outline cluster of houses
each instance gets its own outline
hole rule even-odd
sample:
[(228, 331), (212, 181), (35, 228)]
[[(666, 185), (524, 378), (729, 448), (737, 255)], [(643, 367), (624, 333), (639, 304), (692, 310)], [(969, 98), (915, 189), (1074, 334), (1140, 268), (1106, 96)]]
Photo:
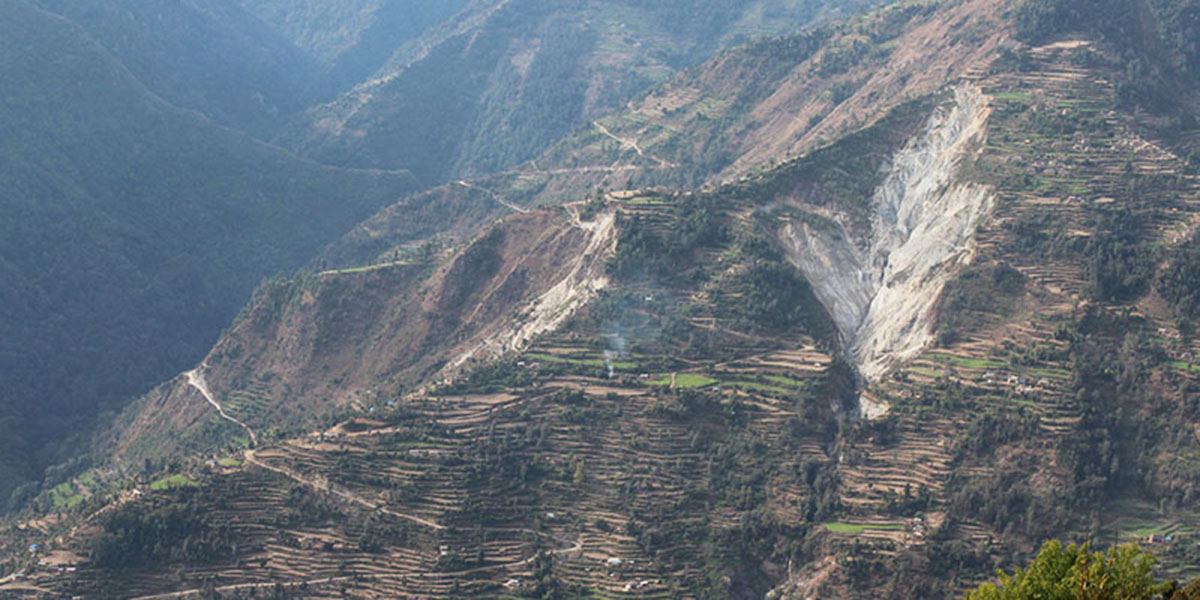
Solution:
[[(39, 559), (36, 564), (31, 566), (24, 570), (20, 570), (12, 574), (11, 578), (15, 581), (21, 581), (26, 580), (32, 576), (41, 573), (57, 574), (61, 575), (70, 573), (74, 573), (78, 570), (76, 566), (67, 564), (51, 564), (47, 559)], [(34, 543), (29, 546), (29, 552), (34, 555), (42, 549), (40, 544)]]
[[(1049, 379), (1044, 377), (1035, 381), (1030, 378), (1026, 378), (1015, 375), (1009, 375), (1003, 379), (1003, 384), (1014, 388), (1017, 393), (1024, 394), (1045, 390), (1051, 387), (1051, 383)], [(1001, 381), (1001, 376), (994, 372), (986, 372), (979, 380), (989, 385), (996, 385), (998, 381)]]
[(1160, 337), (1164, 337), (1170, 339), (1179, 339), (1182, 337), (1180, 332), (1176, 329), (1169, 328), (1163, 327), (1157, 328), (1157, 335)]

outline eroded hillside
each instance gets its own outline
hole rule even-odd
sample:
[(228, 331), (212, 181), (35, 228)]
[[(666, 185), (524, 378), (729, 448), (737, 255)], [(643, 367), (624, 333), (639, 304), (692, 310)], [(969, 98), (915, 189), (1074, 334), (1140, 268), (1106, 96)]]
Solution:
[(505, 170), (534, 158), (580, 123), (588, 123), (685, 67), (703, 61), (717, 49), (751, 36), (798, 30), (814, 22), (869, 7), (870, 1), (735, 0), (711, 3), (701, 12), (690, 3), (673, 0), (642, 4), (611, 0), (595, 0), (567, 6), (540, 0), (487, 1), (473, 3), (451, 21), (397, 51), (390, 64), (332, 102), (315, 108), (281, 139), (290, 147), (330, 164), (369, 168), (408, 168), (428, 185)]
[[(422, 202), (476, 200), (511, 215), (462, 245), (401, 247), (393, 241), (411, 233), (394, 214), (367, 222), (348, 244), (373, 264), (268, 285), (204, 364), (205, 386), (192, 375), (143, 400), (119, 440), (125, 459), (69, 483), (4, 539), (9, 546), (50, 543), (19, 565), (34, 572), (1, 585), (47, 595), (110, 593), (145, 598), (268, 590), (285, 597), (633, 597), (666, 598), (951, 597), (1028, 555), (1047, 537), (1146, 542), (1163, 577), (1194, 578), (1200, 527), (1193, 505), (1200, 490), (1194, 278), (1200, 203), (1193, 120), (1130, 96), (1128, 59), (1109, 37), (1077, 32), (1047, 40), (1017, 32), (1005, 9), (966, 1), (904, 9), (915, 29), (981, 15), (992, 52), (940, 55), (932, 45), (920, 56), (969, 66), (940, 77), (928, 70), (926, 87), (796, 157), (701, 190), (635, 189), (559, 197), (566, 207), (538, 210), (474, 181), (428, 194)], [(644, 164), (684, 161), (601, 121), (612, 148)], [(64, 510), (59, 499), (92, 494)], [(516, 173), (492, 180), (529, 183)]]

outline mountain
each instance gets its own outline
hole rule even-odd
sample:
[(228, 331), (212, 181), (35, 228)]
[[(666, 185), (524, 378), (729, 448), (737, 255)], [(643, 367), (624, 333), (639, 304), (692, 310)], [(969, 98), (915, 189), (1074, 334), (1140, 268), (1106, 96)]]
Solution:
[(719, 47), (746, 36), (798, 29), (825, 16), (868, 6), (868, 2), (829, 2), (822, 0), (732, 0), (708, 3), (701, 12), (688, 2), (632, 3), (610, 0), (566, 4), (539, 0), (476, 2), (446, 26), (438, 28), (408, 51), (398, 53), (387, 66), (334, 101), (313, 109), (280, 139), (283, 144), (317, 160), (344, 166), (409, 169), (426, 184), (437, 185), (453, 177), (478, 175), (502, 170), (535, 157), (578, 123), (596, 118), (685, 66), (699, 62)]
[[(685, 70), (612, 113), (579, 126), (536, 158), (505, 172), (449, 183), (372, 217), (321, 256), (337, 265), (351, 265), (371, 260), (397, 246), (411, 241), (413, 214), (430, 214), (436, 204), (462, 206), (465, 201), (491, 205), (496, 212), (553, 204), (602, 190), (666, 187), (705, 188), (732, 182), (829, 144), (831, 140), (866, 126), (907, 100), (939, 92), (947, 81), (988, 68), (1009, 33), (995, 26), (1001, 7), (964, 4), (937, 11), (929, 3), (900, 3), (881, 8), (873, 18), (836, 23), (795, 34), (766, 38), (722, 51), (704, 63)], [(930, 47), (937, 43), (938, 52), (905, 52), (897, 49)]]
[(319, 71), (317, 63), (232, 0), (197, 3), (188, 1), (89, 0), (85, 1), (37, 0), (32, 4), (75, 23), (118, 61), (146, 88), (176, 106), (197, 111), (217, 122), (267, 138), (288, 119), (318, 99), (310, 88)]
[(468, 4), (467, 0), (445, 0), (437, 2), (424, 2), (417, 0), (375, 0), (367, 2), (339, 2), (304, 0), (241, 0), (240, 5), (307, 55), (322, 71), (315, 88), (324, 98), (344, 91), (365, 80), (388, 63), (394, 54), (419, 40), (432, 29), (443, 24)]
[(0, 305), (0, 399), (8, 472), (0, 481), (0, 495), (7, 499), (16, 483), (73, 456), (80, 442), (63, 440), (80, 424), (197, 361), (264, 276), (303, 265), (315, 251), (385, 204), (412, 190), (412, 179), (405, 173), (357, 172), (319, 166), (167, 103), (143, 86), (123, 64), (74, 24), (19, 0), (3, 3), (3, 74), (7, 90), (0, 104), (0, 150), (7, 158), (0, 173), (0, 274), (4, 300)]
[(1200, 489), (1196, 256), (1200, 255), (1200, 153), (1193, 37), (1197, 8), (1191, 1), (952, 0), (901, 3), (824, 28), (749, 42), (689, 68), (607, 115), (583, 122), (518, 168), (423, 191), (379, 211), (322, 251), (323, 267), (265, 282), (197, 368), (168, 380), (126, 408), (92, 443), (100, 463), (40, 493), (0, 538), (9, 576), (0, 589), (30, 595), (368, 597), (955, 598), (1031, 558), (1045, 539), (1090, 540), (1094, 548), (1139, 541), (1158, 559), (1155, 580), (1195, 580), (1200, 526), (1193, 505)]

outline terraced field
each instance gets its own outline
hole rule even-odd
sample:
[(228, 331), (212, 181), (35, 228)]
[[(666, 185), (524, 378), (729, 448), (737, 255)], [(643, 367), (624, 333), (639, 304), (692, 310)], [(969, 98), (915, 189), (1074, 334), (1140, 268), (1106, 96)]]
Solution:
[[(313, 597), (336, 597), (346, 589), (361, 597), (459, 598), (516, 595), (545, 584), (585, 590), (595, 597), (665, 598), (695, 595), (720, 573), (704, 566), (725, 562), (724, 540), (749, 536), (748, 527), (766, 527), (778, 533), (809, 530), (812, 512), (827, 510), (817, 497), (813, 475), (830, 464), (829, 445), (837, 421), (824, 395), (834, 358), (811, 337), (748, 333), (715, 316), (702, 293), (687, 300), (696, 319), (682, 335), (699, 343), (699, 349), (676, 353), (633, 332), (628, 350), (624, 336), (587, 317), (516, 354), (388, 402), (364, 406), (331, 427), (276, 442), (266, 435), (259, 447), (211, 460), (208, 469), (160, 476), (123, 510), (153, 513), (156, 506), (193, 505), (232, 540), (232, 549), (183, 572), (173, 560), (146, 563), (118, 582), (87, 563), (74, 573), (40, 572), (36, 584), (56, 593), (89, 595), (102, 588), (124, 597), (180, 597), (200, 591), (301, 590)], [(232, 417), (258, 423), (265, 418), (265, 386), (243, 381), (221, 402)], [(652, 297), (686, 296), (678, 291), (634, 284), (622, 290), (645, 300), (631, 322), (655, 329), (679, 304), (653, 302)], [(654, 231), (669, 232), (676, 212), (669, 199), (635, 202), (621, 209)], [(86, 555), (88, 534), (63, 543)]]
[[(816, 340), (816, 322), (763, 326), (745, 313), (747, 274), (758, 268), (774, 276), (752, 281), (778, 283), (769, 249), (755, 249), (753, 205), (736, 186), (716, 209), (661, 190), (615, 192), (572, 208), (620, 211), (621, 241), (651, 248), (622, 275), (615, 267), (611, 286), (559, 328), (500, 358), (404, 388), (412, 393), (377, 392), (386, 402), (353, 403), (334, 425), (213, 460), (206, 470), (189, 463), (159, 474), (120, 510), (147, 511), (183, 501), (195, 506), (232, 540), (232, 549), (196, 566), (173, 558), (137, 565), (117, 579), (79, 560), (77, 571), (36, 570), (24, 583), (57, 594), (180, 597), (205, 591), (299, 590), (309, 597), (516, 597), (555, 587), (586, 597), (699, 598), (750, 556), (762, 564), (737, 567), (777, 583), (795, 575), (832, 578), (834, 591), (847, 592), (856, 579), (883, 581), (899, 568), (912, 577), (934, 558), (955, 565), (944, 591), (958, 593), (1050, 535), (1146, 542), (1173, 576), (1192, 576), (1200, 523), (1191, 510), (1194, 494), (1150, 504), (1136, 492), (1198, 460), (1191, 454), (1161, 457), (1155, 472), (1125, 485), (1104, 512), (1058, 521), (1062, 490), (1088, 478), (1067, 469), (1072, 454), (1098, 454), (1084, 426), (1102, 419), (1079, 386), (1084, 322), (1099, 323), (1091, 344), (1124, 345), (1109, 323), (1137, 323), (1161, 352), (1129, 369), (1174, 400), (1185, 382), (1200, 378), (1200, 342), (1184, 338), (1163, 299), (1144, 293), (1137, 302), (1098, 298), (1096, 268), (1086, 253), (1114, 213), (1129, 217), (1128, 241), (1158, 247), (1181, 243), (1200, 222), (1200, 182), (1182, 173), (1178, 158), (1112, 111), (1116, 91), (1100, 70), (1081, 67), (1084, 43), (1033, 49), (1023, 71), (977, 69), (971, 77), (992, 98), (988, 135), (964, 172), (997, 192), (995, 212), (979, 230), (974, 259), (938, 308), (937, 343), (875, 383), (853, 379), (833, 333)], [(243, 381), (222, 402), (233, 418), (253, 423), (269, 420), (268, 386)], [(51, 546), (85, 556), (103, 519)], [(52, 495), (56, 507), (83, 503), (81, 488), (65, 484)], [(1200, 436), (1200, 426), (1182, 421), (1171, 434), (1182, 449)], [(767, 563), (780, 556), (811, 561), (795, 568)], [(720, 228), (688, 220), (705, 209)], [(679, 233), (693, 227), (712, 238), (702, 243)], [(783, 287), (793, 305), (807, 288)]]

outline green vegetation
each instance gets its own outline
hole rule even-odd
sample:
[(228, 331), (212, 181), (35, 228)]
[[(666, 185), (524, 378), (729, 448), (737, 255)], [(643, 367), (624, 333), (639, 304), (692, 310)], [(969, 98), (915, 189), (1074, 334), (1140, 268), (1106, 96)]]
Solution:
[(55, 510), (68, 510), (82, 502), (85, 498), (82, 494), (78, 492), (70, 482), (64, 482), (55, 487), (50, 490), (52, 505)]
[(564, 356), (541, 353), (529, 353), (528, 357), (549, 362), (594, 367), (604, 367), (610, 365), (615, 369), (623, 370), (627, 371), (636, 369), (639, 363), (626, 361), (607, 361), (602, 358), (579, 358), (571, 356)]
[(1172, 250), (1167, 258), (1168, 264), (1158, 279), (1156, 286), (1160, 293), (1169, 301), (1178, 316), (1190, 320), (1200, 320), (1200, 236), (1193, 235), (1192, 237)]
[(1034, 560), (1027, 569), (1017, 569), (1012, 575), (1001, 574), (998, 582), (985, 584), (967, 595), (969, 600), (1150, 600), (1169, 590), (1169, 586), (1155, 582), (1152, 573), (1155, 559), (1134, 545), (1112, 548), (1107, 553), (1091, 552), (1089, 544), (1064, 546), (1057, 539), (1045, 543)]
[(895, 531), (904, 530), (905, 526), (898, 524), (856, 524), (836, 522), (830, 522), (822, 524), (827, 530), (834, 533), (859, 534), (869, 530), (888, 531)]
[[(940, 300), (937, 339), (941, 345), (951, 345), (973, 330), (981, 321), (980, 316), (987, 314), (1010, 315), (1025, 292), (1026, 280), (1020, 272), (1007, 265), (995, 265), (986, 267), (974, 267), (966, 269), (946, 287)], [(954, 365), (967, 366), (955, 361), (954, 357), (949, 358)]]
[(194, 487), (199, 485), (196, 481), (185, 475), (181, 474), (175, 474), (156, 480), (149, 485), (150, 490), (160, 491), (177, 488), (188, 487)]
[(690, 373), (679, 373), (674, 375), (668, 374), (652, 380), (648, 381), (647, 384), (653, 386), (671, 386), (674, 379), (674, 387), (682, 389), (687, 389), (707, 387), (720, 383), (718, 380), (702, 375)]
[[(1021, 36), (1035, 43), (1050, 41), (1058, 34), (1083, 33), (1098, 38), (1118, 54), (1122, 63), (1117, 66), (1123, 71), (1118, 93), (1126, 101), (1161, 110), (1179, 110), (1181, 101), (1172, 95), (1184, 82), (1194, 82), (1200, 73), (1200, 47), (1196, 46), (1195, 0), (1157, 0), (1140, 4), (1119, 0), (1028, 0), (1017, 10), (1016, 19)], [(1194, 117), (1189, 123), (1195, 127)]]
[(89, 552), (91, 560), (99, 567), (117, 569), (136, 567), (161, 566), (170, 563), (206, 564), (217, 561), (227, 561), (237, 551), (231, 524), (215, 524), (202, 509), (215, 491), (204, 487), (187, 487), (165, 492), (164, 504), (152, 505), (126, 504), (104, 518), (101, 523), (102, 533), (93, 539)]
[(731, 387), (744, 389), (775, 394), (787, 394), (791, 391), (784, 388), (751, 381), (722, 381), (722, 385)]
[(775, 375), (765, 375), (765, 379), (775, 383), (798, 387), (803, 387), (810, 383), (804, 380)]
[(993, 360), (971, 358), (953, 355), (936, 353), (933, 353), (928, 356), (933, 360), (940, 362), (944, 362), (959, 367), (963, 367), (973, 369), (994, 369), (1007, 367), (1006, 363)]
[(1171, 361), (1167, 363), (1170, 367), (1186, 372), (1200, 372), (1200, 364), (1190, 363), (1179, 361)]

